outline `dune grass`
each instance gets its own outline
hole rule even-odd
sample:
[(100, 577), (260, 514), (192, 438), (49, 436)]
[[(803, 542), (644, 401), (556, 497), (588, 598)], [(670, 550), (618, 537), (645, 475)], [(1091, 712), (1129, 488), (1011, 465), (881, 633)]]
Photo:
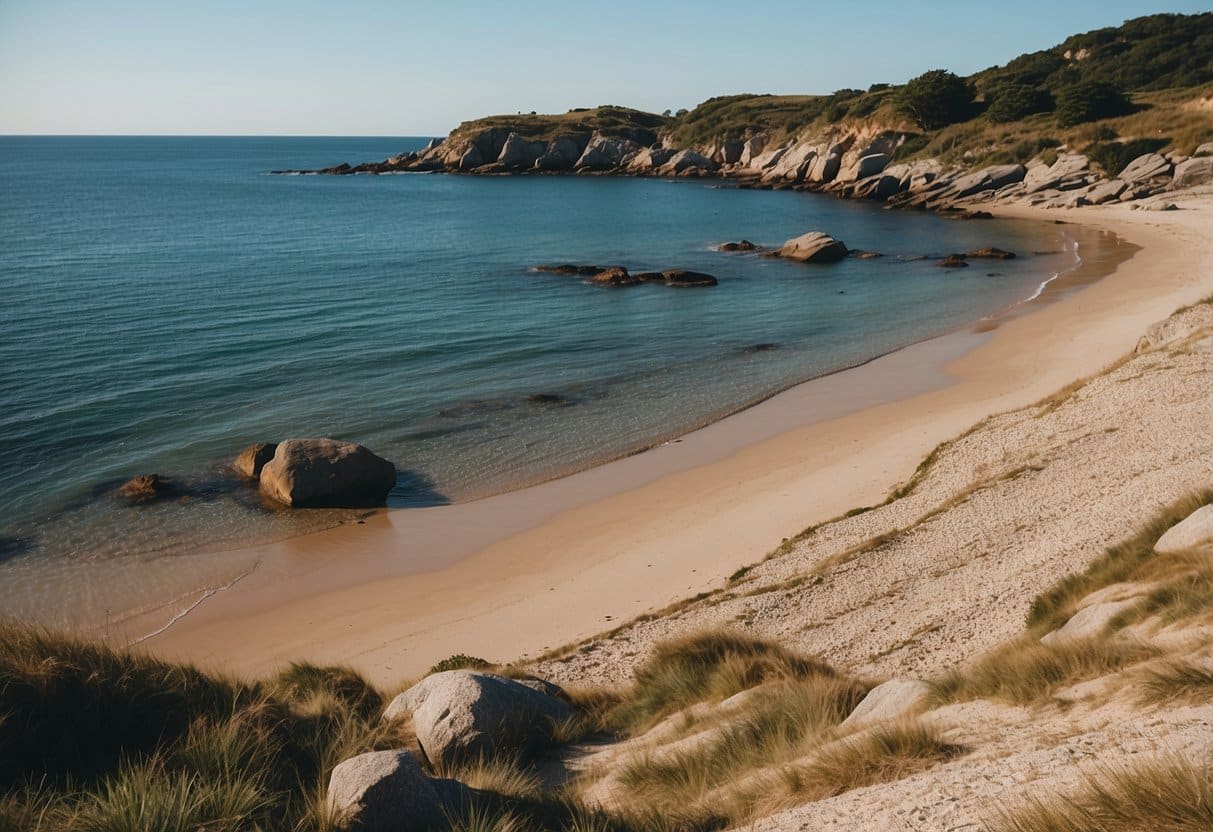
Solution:
[(1153, 705), (1175, 703), (1206, 704), (1213, 701), (1213, 669), (1183, 658), (1169, 657), (1143, 666), (1133, 681), (1132, 687), (1139, 705)]
[(633, 734), (640, 733), (664, 717), (698, 702), (720, 700), (764, 682), (788, 679), (834, 678), (837, 674), (824, 663), (792, 652), (772, 642), (725, 631), (707, 631), (658, 644), (647, 661), (636, 670), (633, 684), (618, 705), (611, 710), (608, 722), (616, 731)]
[(1001, 810), (989, 825), (991, 832), (1139, 832), (1194, 832), (1213, 828), (1213, 767), (1208, 763), (1195, 763), (1176, 756), (1128, 768), (1102, 771), (1088, 777), (1082, 788), (1069, 795), (1033, 796), (1020, 806)]
[(948, 672), (933, 682), (937, 699), (945, 703), (980, 699), (993, 699), (1016, 705), (1030, 705), (1044, 703), (1060, 688), (1103, 676), (1159, 656), (1161, 651), (1153, 646), (1121, 638), (1098, 638), (1045, 646), (1029, 634), (995, 648), (967, 666)]
[[(1064, 624), (1077, 610), (1078, 602), (1091, 593), (1115, 583), (1131, 581), (1154, 581), (1169, 574), (1177, 574), (1176, 567), (1186, 565), (1183, 557), (1156, 555), (1153, 546), (1166, 531), (1202, 506), (1213, 503), (1213, 489), (1207, 489), (1173, 502), (1155, 516), (1130, 538), (1110, 548), (1083, 572), (1067, 576), (1033, 600), (1027, 619), (1028, 629), (1040, 636)], [(1159, 598), (1155, 605), (1166, 605), (1166, 598)], [(1187, 560), (1189, 566), (1197, 565)]]

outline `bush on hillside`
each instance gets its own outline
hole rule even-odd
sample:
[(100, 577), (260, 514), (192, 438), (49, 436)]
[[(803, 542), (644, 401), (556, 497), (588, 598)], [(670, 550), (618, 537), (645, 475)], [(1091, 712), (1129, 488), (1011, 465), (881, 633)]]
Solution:
[(1133, 112), (1133, 106), (1121, 90), (1109, 83), (1101, 81), (1076, 83), (1062, 88), (1056, 94), (1056, 114), (1059, 125), (1066, 127), (1124, 115)]
[(923, 129), (937, 129), (969, 118), (972, 113), (973, 89), (965, 80), (948, 71), (942, 69), (929, 71), (911, 80), (897, 92), (896, 103), (899, 111), (910, 117)]
[(990, 102), (985, 114), (992, 122), (1003, 123), (1021, 120), (1029, 115), (1051, 111), (1054, 105), (1052, 98), (1047, 91), (1031, 85), (1011, 83), (995, 87), (987, 96)]
[(1117, 177), (1131, 161), (1143, 155), (1159, 151), (1171, 141), (1167, 138), (1147, 138), (1124, 142), (1110, 142), (1093, 144), (1085, 148), (1083, 152), (1093, 162), (1099, 165), (1109, 177)]

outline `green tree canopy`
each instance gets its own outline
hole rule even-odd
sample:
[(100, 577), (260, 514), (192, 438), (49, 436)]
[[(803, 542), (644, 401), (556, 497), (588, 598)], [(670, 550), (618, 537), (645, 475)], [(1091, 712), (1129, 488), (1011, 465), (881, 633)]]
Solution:
[(1059, 125), (1066, 127), (1093, 121), (1127, 114), (1133, 111), (1133, 105), (1118, 88), (1108, 82), (1100, 81), (1085, 81), (1064, 87), (1056, 92), (1056, 114)]
[(965, 80), (946, 70), (929, 71), (911, 80), (897, 92), (896, 104), (899, 110), (910, 117), (923, 129), (935, 129), (967, 119), (971, 115), (974, 93), (972, 88)]
[(989, 105), (985, 113), (991, 121), (999, 123), (1016, 121), (1035, 113), (1047, 112), (1053, 109), (1053, 101), (1048, 92), (1035, 86), (1024, 84), (1008, 83), (996, 87), (988, 93)]

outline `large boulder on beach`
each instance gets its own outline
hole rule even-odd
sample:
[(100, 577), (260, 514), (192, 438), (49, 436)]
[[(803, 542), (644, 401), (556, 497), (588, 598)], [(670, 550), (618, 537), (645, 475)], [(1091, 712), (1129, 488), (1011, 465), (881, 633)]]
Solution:
[(276, 443), (259, 442), (248, 446), (240, 453), (232, 465), (236, 472), (247, 479), (255, 480), (259, 479), (262, 469), (273, 457), (278, 447)]
[(1140, 156), (1131, 161), (1120, 173), (1118, 178), (1130, 184), (1138, 183), (1158, 177), (1170, 176), (1173, 169), (1173, 164), (1159, 153), (1148, 153)]
[(382, 504), (395, 483), (396, 470), (394, 465), (361, 445), (327, 438), (313, 439), (290, 439), (279, 443), (272, 459), (260, 470), (260, 491), (266, 496), (290, 506), (360, 506)]
[(1173, 176), (1174, 186), (1178, 188), (1184, 188), (1213, 183), (1213, 157), (1195, 157), (1182, 162), (1176, 166)]
[(338, 764), (331, 773), (326, 799), (327, 807), (339, 829), (349, 832), (396, 832), (400, 830), (417, 830), (436, 829), (445, 825), (445, 808), (441, 795), (410, 753), (402, 750), (390, 750), (361, 754)]
[(431, 675), (395, 698), (384, 712), (384, 719), (393, 721), (410, 714), (418, 741), (428, 760), (434, 765), (446, 766), (493, 757), (499, 753), (523, 753), (535, 750), (550, 742), (554, 725), (574, 715), (571, 705), (551, 694), (556, 688), (539, 683), (527, 683), (479, 671), (453, 670)]
[(845, 244), (821, 232), (813, 231), (787, 241), (776, 253), (777, 256), (799, 262), (812, 263), (830, 263), (837, 262), (847, 257), (848, 251)]
[(1168, 530), (1155, 544), (1154, 550), (1160, 554), (1171, 554), (1189, 551), (1200, 551), (1213, 554), (1213, 505), (1207, 505), (1192, 513), (1182, 521)]

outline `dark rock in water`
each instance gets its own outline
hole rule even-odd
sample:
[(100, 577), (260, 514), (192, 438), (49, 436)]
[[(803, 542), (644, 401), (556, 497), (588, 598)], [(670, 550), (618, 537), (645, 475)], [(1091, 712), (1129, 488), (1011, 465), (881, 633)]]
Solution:
[(544, 265), (535, 266), (534, 271), (573, 276), (593, 276), (603, 271), (603, 267), (592, 265), (577, 265), (571, 264), (549, 265)]
[(551, 393), (537, 393), (526, 396), (526, 401), (532, 404), (541, 405), (569, 406), (575, 403), (570, 399), (562, 395)]
[(277, 444), (260, 442), (251, 445), (244, 449), (236, 459), (233, 466), (237, 472), (246, 479), (257, 480), (264, 465), (272, 459), (277, 448)]
[(632, 276), (641, 282), (664, 282), (664, 275), (660, 272), (641, 272)]
[(293, 507), (308, 506), (352, 507), (383, 504), (388, 492), (396, 485), (396, 470), (394, 465), (358, 444), (324, 438), (286, 440), (279, 443), (273, 458), (261, 469), (260, 492), (269, 498)]
[(853, 249), (849, 251), (848, 256), (858, 259), (874, 259), (884, 257), (881, 253), (863, 250)]
[(912, 262), (925, 260), (930, 259), (925, 255), (904, 255), (897, 258), (904, 262)]
[(966, 257), (981, 259), (1012, 259), (1016, 257), (1015, 253), (995, 247), (987, 246), (967, 252)]
[(776, 343), (759, 343), (753, 345), (747, 346), (744, 350), (745, 353), (757, 353), (771, 351), (778, 349), (779, 345)]
[(960, 254), (952, 254), (937, 263), (940, 267), (957, 268), (966, 267), (970, 265), (965, 259), (965, 256)]
[(608, 267), (597, 273), (590, 279), (597, 284), (615, 287), (619, 287), (639, 285), (642, 281), (636, 277), (629, 274), (626, 268), (620, 267)]
[(666, 285), (671, 287), (682, 288), (714, 286), (718, 284), (718, 279), (709, 274), (680, 269), (673, 269), (662, 272), (662, 276)]
[(354, 168), (347, 163), (343, 163), (333, 167), (320, 169), (318, 173), (330, 175), (346, 175), (354, 172)]
[(146, 503), (172, 496), (177, 493), (177, 489), (173, 482), (157, 474), (148, 474), (134, 477), (118, 488), (118, 495), (132, 503)]
[(718, 251), (725, 252), (748, 252), (756, 250), (757, 246), (751, 242), (744, 239), (738, 242), (729, 242), (718, 246)]
[(0, 563), (18, 557), (27, 553), (33, 549), (33, 543), (28, 539), (4, 536), (0, 536)]
[(989, 211), (981, 210), (977, 210), (964, 213), (957, 218), (961, 219), (978, 220), (987, 220), (995, 218)]

